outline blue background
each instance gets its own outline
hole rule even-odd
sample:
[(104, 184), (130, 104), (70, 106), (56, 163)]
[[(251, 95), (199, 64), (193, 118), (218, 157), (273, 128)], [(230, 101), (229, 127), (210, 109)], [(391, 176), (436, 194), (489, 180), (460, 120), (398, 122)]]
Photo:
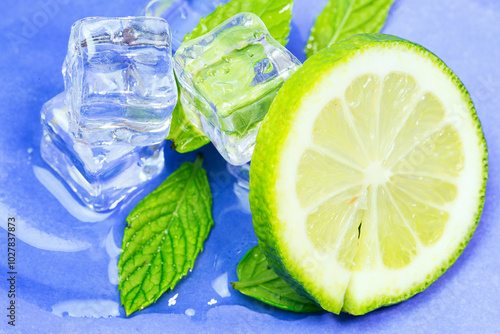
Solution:
[[(231, 296), (223, 298), (213, 289), (211, 281), (227, 272), (230, 281), (236, 280), (235, 268), (245, 251), (256, 243), (244, 196), (237, 197), (234, 192), (235, 179), (227, 173), (225, 162), (211, 145), (204, 147), (205, 163), (214, 196), (214, 227), (192, 272), (171, 292), (166, 293), (156, 304), (126, 319), (121, 308), (112, 270), (123, 235), (124, 219), (133, 206), (185, 160), (193, 161), (196, 154), (181, 155), (170, 151), (166, 152), (166, 171), (137, 194), (134, 198), (118, 212), (98, 223), (81, 222), (66, 211), (56, 198), (40, 183), (40, 179), (53, 186), (52, 191), (71, 201), (70, 196), (57, 188), (57, 181), (49, 175), (39, 155), (40, 124), (39, 117), (42, 104), (63, 90), (61, 67), (66, 52), (70, 28), (74, 21), (87, 16), (126, 16), (136, 14), (142, 3), (138, 1), (66, 0), (4, 1), (0, 16), (0, 225), (5, 229), (7, 217), (16, 216), (18, 230), (17, 261), (17, 332), (24, 333), (192, 332), (237, 332), (246, 333), (279, 332), (300, 333), (304, 331), (333, 332), (369, 331), (375, 333), (408, 332), (500, 332), (500, 229), (497, 225), (500, 214), (499, 199), (500, 115), (498, 111), (500, 90), (500, 4), (497, 0), (395, 1), (383, 32), (400, 36), (422, 45), (437, 54), (461, 79), (470, 92), (480, 118), (489, 148), (489, 176), (484, 212), (475, 234), (462, 255), (448, 271), (425, 291), (405, 302), (358, 317), (325, 313), (295, 314), (275, 309), (243, 296), (229, 287)], [(296, 0), (289, 48), (299, 59), (304, 60), (303, 50), (311, 25), (326, 1)], [(5, 310), (8, 304), (6, 275), (7, 269), (6, 232), (0, 232), (0, 332), (9, 332)], [(81, 317), (92, 314), (106, 316), (117, 312), (119, 317), (103, 318)], [(75, 305), (91, 305), (65, 309), (62, 303), (70, 301)], [(188, 307), (196, 311), (193, 317), (184, 314)], [(169, 306), (169, 300), (177, 293), (176, 304)], [(215, 305), (207, 304), (212, 299), (218, 300)]]

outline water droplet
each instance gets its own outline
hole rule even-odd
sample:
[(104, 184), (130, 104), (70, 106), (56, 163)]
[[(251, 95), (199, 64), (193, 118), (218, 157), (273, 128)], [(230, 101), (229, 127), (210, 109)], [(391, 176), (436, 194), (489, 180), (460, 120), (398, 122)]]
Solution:
[(254, 55), (252, 52), (248, 51), (247, 54), (248, 57), (253, 57)]
[(155, 174), (156, 168), (151, 166), (145, 166), (143, 169), (144, 174), (148, 177), (151, 175)]
[(223, 72), (224, 74), (228, 74), (230, 71), (230, 69), (228, 68), (223, 68)]
[(171, 298), (170, 298), (168, 302), (168, 306), (171, 306), (176, 304), (176, 298), (178, 297), (178, 293), (176, 294)]
[(187, 20), (187, 14), (188, 16), (186, 9), (184, 7), (180, 7), (182, 8), (179, 8), (180, 17), (185, 20), (186, 18)]
[(231, 63), (232, 59), (230, 57), (224, 56), (222, 58), (225, 62), (230, 63)]
[(269, 73), (273, 70), (273, 66), (271, 62), (269, 62), (267, 66), (263, 72), (264, 73)]
[(191, 317), (195, 315), (195, 313), (196, 313), (194, 309), (190, 308), (186, 309), (185, 313), (186, 315)]
[(263, 37), (264, 33), (261, 31), (255, 31), (254, 34), (254, 38), (256, 39), (260, 39)]
[(226, 272), (213, 280), (212, 280), (211, 284), (212, 288), (216, 291), (219, 296), (223, 298), (231, 296), (231, 293), (229, 292), (228, 285), (228, 273)]
[(114, 130), (112, 134), (114, 139), (118, 141), (123, 141), (128, 139), (132, 134), (132, 133), (129, 129), (125, 128), (118, 128)]
[(217, 74), (217, 70), (213, 69), (211, 69), (208, 71), (208, 75), (209, 75), (213, 77)]
[(105, 154), (99, 154), (93, 158), (94, 162), (98, 165), (102, 164), (105, 160), (106, 158)]

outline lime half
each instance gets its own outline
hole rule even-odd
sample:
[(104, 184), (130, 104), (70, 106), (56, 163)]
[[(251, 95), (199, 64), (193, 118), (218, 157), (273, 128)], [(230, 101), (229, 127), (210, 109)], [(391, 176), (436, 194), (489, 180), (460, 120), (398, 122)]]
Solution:
[(343, 311), (353, 314), (362, 314), (379, 307), (404, 300), (425, 289), (452, 265), (467, 244), (477, 225), (483, 205), (487, 175), (487, 147), (473, 104), (464, 86), (449, 68), (437, 57), (419, 45), (389, 35), (374, 34), (355, 36), (315, 54), (285, 84), (274, 101), (258, 135), (250, 173), (250, 200), (255, 230), (266, 256), (276, 272), (301, 293), (312, 298), (326, 310), (337, 313)]

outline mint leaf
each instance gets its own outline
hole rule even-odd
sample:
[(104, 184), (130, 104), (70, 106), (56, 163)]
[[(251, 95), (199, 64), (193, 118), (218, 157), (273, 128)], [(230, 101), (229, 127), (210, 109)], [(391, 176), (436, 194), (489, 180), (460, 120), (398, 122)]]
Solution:
[(187, 35), (183, 40), (186, 41), (196, 38), (208, 32), (226, 20), (237, 14), (244, 12), (250, 12), (259, 16), (266, 26), (270, 34), (282, 45), (286, 45), (288, 35), (290, 31), (290, 23), (292, 16), (292, 12), (293, 0), (232, 0), (232, 1), (217, 9), (206, 17), (202, 18), (198, 24), (191, 33)]
[(309, 57), (316, 52), (337, 42), (345, 39), (355, 34), (364, 33), (376, 33), (380, 31), (384, 24), (390, 8), (394, 0), (329, 0), (323, 11), (317, 18), (306, 46), (306, 55)]
[[(233, 16), (242, 12), (251, 12), (259, 16), (263, 20), (271, 35), (281, 44), (285, 46), (290, 29), (291, 13), (293, 4), (293, 0), (233, 0), (223, 6), (219, 6), (215, 11), (206, 17), (202, 18), (198, 24), (191, 33), (184, 37), (184, 41), (196, 38), (206, 33)], [(174, 142), (173, 148), (182, 153), (196, 150), (211, 141), (197, 128), (189, 121), (181, 104), (179, 99), (172, 115), (172, 122), (168, 139)]]
[(267, 261), (259, 246), (255, 246), (249, 250), (240, 262), (237, 267), (238, 282), (231, 283), (232, 287), (246, 295), (281, 309), (297, 312), (316, 312), (323, 310), (312, 301), (301, 296), (294, 290), (281, 278), (272, 270)]
[[(179, 100), (172, 113), (171, 127), (167, 139), (173, 141), (171, 148), (176, 150), (181, 153), (189, 152), (197, 149), (209, 143), (211, 141), (195, 126), (191, 122), (188, 118)], [(176, 87), (179, 87), (178, 82)], [(180, 95), (180, 89), (179, 91), (179, 97)]]
[(194, 163), (185, 162), (154, 191), (141, 201), (133, 210), (126, 219), (127, 223), (122, 244), (123, 252), (120, 257), (118, 265), (119, 273), (119, 286), (121, 301), (128, 315), (153, 303), (165, 292), (169, 289), (173, 289), (176, 284), (191, 269), (198, 254), (203, 248), (203, 244), (213, 224), (212, 213), (212, 197), (206, 173), (202, 167), (203, 160), (200, 155)]

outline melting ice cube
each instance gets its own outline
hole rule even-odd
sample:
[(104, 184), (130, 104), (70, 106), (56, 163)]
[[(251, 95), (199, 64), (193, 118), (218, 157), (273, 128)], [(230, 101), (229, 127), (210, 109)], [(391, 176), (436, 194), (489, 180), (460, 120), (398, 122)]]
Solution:
[(71, 115), (71, 129), (78, 139), (92, 145), (100, 145), (120, 142), (138, 145), (153, 145), (162, 142), (168, 134), (172, 112), (177, 100), (177, 91), (172, 69), (170, 37), (167, 22), (160, 18), (129, 17), (125, 18), (87, 18), (78, 21), (72, 26), (67, 55), (63, 67), (63, 72), (65, 80), (66, 104)]
[(301, 63), (285, 48), (272, 38), (264, 24), (259, 17), (251, 13), (239, 13), (206, 34), (182, 44), (174, 56), (174, 69), (177, 75), (181, 90), (181, 102), (191, 121), (200, 128), (211, 140), (224, 158), (233, 165), (241, 165), (249, 161), (253, 152), (256, 136), (262, 120), (266, 114), (271, 103), (286, 79), (300, 67)]

